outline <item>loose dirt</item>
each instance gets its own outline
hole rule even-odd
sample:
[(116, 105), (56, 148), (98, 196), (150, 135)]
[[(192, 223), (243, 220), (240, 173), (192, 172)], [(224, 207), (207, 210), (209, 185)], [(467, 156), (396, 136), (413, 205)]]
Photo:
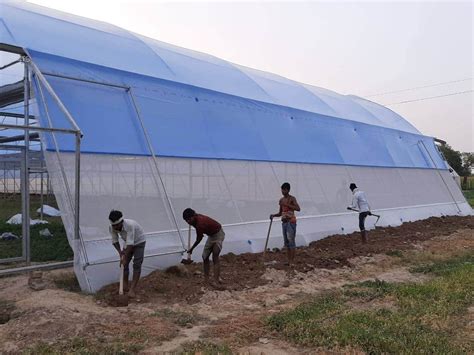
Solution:
[[(96, 296), (60, 290), (51, 282), (61, 271), (46, 272), (44, 278), (48, 281), (46, 290), (34, 291), (28, 288), (26, 275), (0, 279), (0, 300), (8, 301), (14, 305), (9, 321), (0, 325), (0, 353), (17, 353), (41, 341), (54, 347), (75, 338), (98, 341), (104, 344), (111, 344), (119, 341), (123, 344), (139, 344), (142, 352), (152, 354), (168, 351), (178, 351), (184, 343), (199, 339), (215, 343), (227, 343), (235, 352), (259, 354), (313, 353), (317, 350), (300, 349), (286, 343), (264, 326), (264, 319), (271, 314), (292, 307), (313, 295), (351, 283), (375, 278), (392, 282), (424, 281), (426, 276), (409, 273), (410, 260), (423, 260), (426, 256), (442, 258), (474, 249), (474, 217), (445, 217), (410, 223), (394, 228), (379, 228), (369, 233), (370, 244), (362, 244), (357, 234), (332, 236), (297, 250), (297, 263), (294, 269), (284, 267), (285, 255), (282, 251), (269, 253), (266, 260), (277, 262), (264, 267), (261, 254), (227, 255), (221, 259), (225, 290), (218, 290), (203, 285), (201, 263), (152, 273), (142, 280), (138, 299), (125, 308), (110, 307), (109, 303), (116, 297), (117, 284), (106, 287)], [(195, 321), (181, 324), (176, 319), (188, 315)], [(352, 354), (358, 350), (345, 349)], [(471, 322), (465, 332), (472, 328)]]
[[(474, 229), (474, 217), (450, 217), (434, 218), (425, 219), (427, 220), (405, 223), (398, 227), (384, 227), (369, 231), (369, 244), (361, 244), (359, 233), (354, 233), (346, 235), (334, 235), (312, 243), (308, 247), (298, 248), (296, 252), (296, 264), (291, 270), (285, 265), (286, 257), (285, 251), (280, 251), (267, 253), (266, 260), (270, 265), (264, 265), (261, 253), (235, 255), (231, 253), (221, 257), (221, 272), (224, 282), (223, 289), (229, 291), (239, 291), (257, 287), (270, 281), (265, 277), (261, 278), (268, 269), (283, 270), (291, 274), (300, 273), (307, 273), (316, 269), (334, 269), (346, 266), (353, 267), (350, 259), (383, 253), (413, 249), (413, 245), (440, 235), (447, 235), (459, 229)], [(184, 266), (188, 271), (180, 273), (157, 271), (143, 278), (138, 298), (140, 302), (147, 301), (178, 302), (197, 303), (207, 291), (214, 289), (208, 286), (203, 286), (202, 263), (196, 263), (191, 265)], [(104, 298), (108, 304), (115, 305), (118, 286), (114, 284), (106, 287), (99, 292), (100, 297)]]

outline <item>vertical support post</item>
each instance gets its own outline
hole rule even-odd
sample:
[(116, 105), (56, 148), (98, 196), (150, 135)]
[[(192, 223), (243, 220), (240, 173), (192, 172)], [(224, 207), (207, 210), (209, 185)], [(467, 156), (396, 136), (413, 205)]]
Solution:
[[(22, 225), (22, 253), (21, 257), (25, 260), (27, 253), (27, 240), (26, 236), (28, 233), (28, 228), (27, 223), (25, 217), (25, 210), (27, 209), (27, 205), (25, 192), (26, 188), (25, 170), (27, 169), (25, 149), (23, 148), (21, 152), (22, 157), (20, 167), (20, 193), (21, 203)], [(13, 196), (15, 197), (15, 193)]]
[(80, 240), (80, 153), (81, 135), (78, 131), (75, 136), (75, 201), (75, 212), (74, 216), (75, 220), (74, 227), (74, 237), (76, 240)]
[(46, 204), (49, 204), (50, 185), (49, 177), (49, 173), (47, 171), (46, 174)]
[[(58, 162), (66, 191), (66, 195), (69, 206), (74, 215), (74, 218), (76, 218), (76, 212), (75, 214), (76, 207), (74, 201), (72, 201), (72, 194), (64, 167), (61, 160), (58, 142), (53, 132), (52, 136), (55, 147), (55, 151)], [(38, 85), (40, 96), (42, 100), (44, 107), (45, 113), (48, 120), (49, 128), (53, 128), (53, 126), (41, 85)], [(75, 239), (78, 235), (80, 241), (80, 245), (83, 250), (83, 257), (86, 264), (88, 264), (88, 259), (84, 243), (78, 231), (74, 230), (74, 235)], [(81, 130), (76, 130), (76, 148), (77, 146), (77, 135), (79, 135), (79, 141), (82, 135)], [(64, 108), (63, 112), (67, 115), (70, 115), (66, 109)], [(76, 151), (76, 155), (81, 153)], [(72, 115), (70, 116), (73, 123)], [(79, 203), (78, 199), (76, 203)], [(77, 213), (77, 219), (79, 216)], [(79, 225), (76, 226), (79, 228)]]
[[(23, 182), (24, 180), (22, 191), (23, 206), (22, 211), (22, 229), (24, 248), (24, 256), (26, 260), (26, 264), (30, 265), (30, 215), (29, 211), (30, 207), (29, 184), (29, 130), (27, 127), (24, 131), (24, 157)], [(27, 57), (24, 57), (24, 125), (29, 127), (29, 95), (30, 91), (29, 82), (29, 70)]]
[[(17, 195), (16, 194), (16, 170), (13, 170), (13, 178), (12, 176), (13, 184), (13, 196)], [(21, 183), (22, 174), (22, 170), (20, 173), (20, 181)]]
[[(43, 220), (43, 214), (44, 196), (43, 179), (43, 173), (41, 170), (40, 177), (41, 181), (40, 182), (40, 203), (41, 205), (40, 210), (40, 220)], [(43, 166), (40, 167), (43, 168)]]
[[(142, 119), (139, 108), (136, 102), (131, 88), (128, 88), (127, 92), (128, 92), (135, 111), (141, 127), (150, 152), (151, 153), (155, 168), (157, 174), (166, 200), (168, 205), (169, 210), (183, 248), (185, 250), (185, 243), (180, 231), (179, 225), (175, 214), (174, 209), (168, 194), (163, 180), (160, 171), (156, 156), (149, 136)], [(159, 192), (159, 185), (154, 174), (152, 174), (152, 178), (155, 180), (155, 184), (158, 188)]]

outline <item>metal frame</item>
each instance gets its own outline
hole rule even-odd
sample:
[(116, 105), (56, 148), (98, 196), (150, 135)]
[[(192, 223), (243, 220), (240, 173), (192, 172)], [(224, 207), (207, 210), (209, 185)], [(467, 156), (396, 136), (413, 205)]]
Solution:
[[(170, 255), (179, 254), (184, 255), (182, 254), (186, 251), (184, 250), (178, 250), (180, 251), (176, 251), (161, 253), (157, 253), (146, 255), (145, 254), (144, 258), (148, 258), (152, 257)], [(116, 259), (106, 261), (94, 262), (85, 264), (83, 268), (85, 271), (88, 267), (93, 266), (107, 264), (113, 263), (117, 263), (119, 260), (118, 258)]]
[(30, 265), (31, 259), (30, 225), (30, 201), (29, 178), (29, 131), (29, 108), (30, 96), (29, 98), (30, 90), (29, 70), (28, 63), (29, 59), (27, 57), (23, 57), (24, 67), (24, 124), (26, 127), (24, 130), (25, 137), (24, 142), (25, 149), (24, 150), (22, 182), (22, 223), (23, 245), (23, 253), (27, 265)]
[[(25, 261), (28, 266), (30, 263), (30, 235), (29, 231), (30, 225), (29, 215), (25, 219), (25, 209), (28, 208), (29, 196), (25, 194), (29, 189), (29, 177), (26, 169), (28, 165), (26, 162), (27, 156), (26, 151), (26, 147), (20, 146), (0, 146), (1, 150), (10, 150), (19, 151), (22, 157), (20, 163), (20, 187), (21, 201), (22, 223), (22, 236), (21, 242), (22, 246), (21, 251), (21, 256), (12, 258), (0, 259), (0, 264), (11, 263), (9, 262)], [(0, 128), (2, 125), (0, 122)]]
[[(75, 170), (74, 175), (75, 179), (74, 194), (74, 239), (81, 240), (80, 229), (80, 155), (82, 132), (72, 116), (56, 94), (34, 62), (31, 61), (27, 54), (19, 53), (23, 55), (20, 59), (5, 66), (0, 69), (16, 64), (20, 62), (24, 64), (24, 115), (14, 115), (18, 118), (24, 118), (24, 125), (0, 123), (0, 129), (10, 129), (23, 130), (24, 134), (24, 146), (16, 146), (8, 149), (19, 150), (23, 152), (21, 172), (22, 217), (22, 229), (23, 239), (22, 256), (0, 260), (0, 263), (19, 261), (25, 261), (27, 266), (23, 267), (3, 270), (0, 271), (0, 275), (6, 275), (43, 268), (49, 268), (71, 266), (73, 262), (58, 263), (43, 265), (38, 265), (30, 266), (31, 261), (30, 226), (29, 201), (30, 203), (29, 186), (29, 175), (31, 171), (29, 164), (29, 156), (30, 130), (35, 131), (52, 133), (54, 138), (54, 133), (71, 134), (75, 135)], [(30, 118), (36, 119), (29, 114), (31, 83), (31, 78), (32, 74), (36, 76), (52, 97), (61, 110), (65, 115), (73, 129), (68, 129), (49, 127), (39, 127), (30, 125)], [(43, 181), (41, 181), (41, 194), (43, 191)], [(43, 174), (41, 170), (41, 179)]]
[[(76, 148), (80, 143), (80, 138), (78, 134), (80, 131), (73, 118), (69, 113), (46, 80), (45, 76), (48, 76), (100, 85), (122, 89), (124, 89), (128, 94), (135, 111), (140, 124), (153, 160), (154, 166), (158, 176), (159, 184), (155, 176), (153, 173), (156, 186), (160, 191), (160, 184), (171, 214), (171, 218), (176, 226), (176, 230), (171, 231), (177, 232), (183, 248), (182, 250), (170, 252), (147, 255), (144, 258), (163, 255), (182, 254), (184, 251), (185, 245), (175, 214), (173, 206), (164, 186), (156, 156), (146, 129), (142, 120), (139, 108), (130, 87), (115, 84), (107, 83), (91, 80), (77, 78), (51, 73), (42, 73), (33, 62), (29, 62), (35, 74), (46, 88), (68, 119), (75, 129), (71, 130), (67, 129), (53, 129), (51, 120), (49, 120), (50, 128), (42, 128), (38, 130), (45, 131), (63, 133), (71, 133), (76, 134)], [(87, 254), (84, 242), (80, 235), (79, 224), (79, 199), (76, 197), (74, 210), (78, 212), (74, 214), (77, 221), (75, 224), (75, 239), (79, 239), (83, 247), (85, 262), (84, 269), (90, 266), (111, 263), (117, 260), (111, 261), (95, 263), (90, 263), (87, 259)], [(76, 149), (76, 171), (80, 171), (80, 150)], [(79, 191), (79, 187), (80, 181), (76, 177), (76, 182), (75, 191), (78, 197)], [(61, 163), (60, 162), (63, 178), (67, 184), (65, 173)], [(59, 153), (57, 143), (53, 134), (53, 139), (55, 142), (57, 154)], [(40, 93), (44, 98), (42, 91), (40, 86)], [(72, 194), (68, 192), (69, 197)], [(69, 187), (66, 188), (69, 192)]]
[(2, 70), (14, 65), (21, 62), (21, 58), (18, 59), (5, 65), (1, 66), (0, 65), (0, 70)]
[[(82, 132), (77, 130), (60, 129), (66, 133), (68, 132), (76, 134), (75, 165), (75, 192), (74, 194), (75, 200), (74, 204), (70, 197), (72, 195), (65, 170), (61, 160), (59, 148), (56, 138), (53, 132), (52, 136), (55, 147), (55, 151), (58, 161), (62, 178), (66, 188), (67, 199), (71, 210), (73, 211), (75, 219), (74, 226), (74, 240), (78, 240), (82, 249), (82, 255), (86, 263), (88, 262), (87, 254), (84, 243), (80, 234), (79, 221), (79, 215), (80, 203), (79, 199), (80, 195), (80, 163), (78, 159), (80, 160), (80, 139), (82, 136)], [(46, 114), (46, 118), (50, 127), (47, 129), (51, 129), (53, 125), (46, 102), (41, 83), (47, 82), (44, 76), (38, 76), (41, 82), (38, 87), (41, 98), (44, 105), (44, 109)], [(65, 107), (61, 104), (64, 109), (63, 113), (67, 113), (68, 119), (72, 120), (76, 126), (75, 122)], [(45, 86), (49, 93), (54, 92), (49, 84)], [(52, 99), (56, 98), (59, 99), (55, 93)]]
[[(0, 143), (0, 151), (10, 151), (21, 152), (18, 154), (12, 154), (7, 157), (1, 155), (0, 170), (3, 170), (3, 175), (0, 179), (3, 186), (3, 191), (1, 191), (3, 199), (8, 199), (8, 195), (14, 195), (18, 192), (22, 192), (20, 188), (17, 189), (17, 182), (21, 180), (21, 174), (16, 173), (21, 170), (21, 158), (23, 146)], [(31, 155), (33, 153), (38, 153), (40, 152), (30, 150), (30, 158), (29, 160), (30, 168), (29, 170), (30, 176), (30, 194), (40, 194), (45, 192), (41, 192), (41, 184), (44, 184), (44, 180), (48, 181), (48, 173), (43, 165), (43, 156), (33, 157)], [(47, 185), (46, 190), (47, 195), (51, 192)], [(39, 187), (38, 185), (38, 173), (40, 177)], [(42, 164), (38, 166), (38, 160)], [(31, 175), (35, 176), (31, 179)]]
[(49, 270), (62, 268), (69, 267), (73, 266), (73, 261), (64, 261), (66, 262), (47, 263), (49, 264), (34, 265), (12, 269), (6, 269), (0, 270), (0, 277), (12, 275), (30, 271), (37, 270)]
[[(149, 136), (145, 126), (141, 117), (140, 111), (135, 99), (131, 87), (127, 91), (130, 97), (135, 110), (142, 129), (149, 149), (152, 156), (155, 168), (159, 179), (169, 208), (172, 216), (172, 219), (174, 223), (180, 239), (183, 249), (187, 248), (186, 247), (183, 237), (182, 237), (175, 213), (174, 214), (174, 209), (168, 194), (162, 178), (156, 156)], [(152, 174), (156, 184), (156, 179), (154, 178), (154, 174)]]

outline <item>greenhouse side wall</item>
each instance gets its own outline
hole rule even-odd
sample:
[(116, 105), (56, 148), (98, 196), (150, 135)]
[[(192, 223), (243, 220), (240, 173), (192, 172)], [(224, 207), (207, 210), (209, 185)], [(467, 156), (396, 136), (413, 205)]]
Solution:
[[(173, 209), (169, 209), (168, 201), (160, 185), (153, 158), (115, 155), (83, 154), (81, 161), (81, 242), (73, 240), (73, 220), (69, 200), (60, 169), (61, 164), (66, 173), (69, 185), (73, 183), (74, 154), (48, 152), (46, 162), (53, 181), (53, 188), (61, 209), (69, 240), (75, 251), (75, 269), (83, 290), (93, 292), (105, 285), (117, 281), (119, 276), (118, 257), (108, 234), (108, 215), (111, 209), (121, 209), (127, 218), (135, 219), (143, 226), (147, 236), (146, 257), (143, 274), (178, 263), (185, 246), (176, 230), (175, 217), (182, 237), (186, 237), (188, 228), (180, 216), (184, 208), (190, 207), (221, 222), (226, 233), (223, 253), (262, 252), (271, 213), (277, 213), (281, 182), (288, 181), (292, 186), (291, 193), (297, 197), (302, 210), (298, 215), (297, 244), (301, 246), (329, 235), (354, 232), (358, 228), (357, 215), (345, 209), (352, 199), (348, 184), (354, 181), (367, 193), (372, 209), (382, 214), (378, 226), (396, 225), (433, 216), (468, 214), (473, 212), (447, 170), (343, 166), (314, 164), (278, 163), (227, 160), (168, 158), (158, 157), (157, 161), (162, 180)], [(282, 247), (281, 226), (274, 222), (268, 247)], [(201, 249), (197, 249), (192, 258), (199, 262)], [(375, 218), (368, 220), (369, 227), (374, 228)]]

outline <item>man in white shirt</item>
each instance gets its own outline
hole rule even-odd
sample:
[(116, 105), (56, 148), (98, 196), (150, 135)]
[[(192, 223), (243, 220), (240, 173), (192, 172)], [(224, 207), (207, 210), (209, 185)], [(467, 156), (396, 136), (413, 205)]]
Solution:
[[(112, 210), (109, 215), (110, 226), (109, 227), (109, 231), (112, 237), (112, 241), (113, 245), (118, 252), (120, 257), (120, 262), (124, 269), (124, 290), (128, 291), (129, 271), (129, 264), (133, 256), (133, 274), (132, 283), (127, 295), (132, 298), (136, 296), (136, 289), (141, 273), (141, 267), (144, 257), (144, 252), (146, 241), (143, 229), (136, 221), (129, 219), (124, 219), (122, 212), (116, 210)], [(124, 243), (123, 249), (122, 250), (119, 241), (119, 236), (121, 237)]]
[(364, 192), (358, 189), (355, 183), (351, 183), (349, 187), (353, 194), (352, 205), (346, 208), (349, 210), (359, 210), (359, 225), (361, 236), (362, 241), (364, 244), (367, 243), (368, 239), (367, 231), (365, 229), (365, 220), (367, 216), (371, 215), (370, 206), (368, 202)]

